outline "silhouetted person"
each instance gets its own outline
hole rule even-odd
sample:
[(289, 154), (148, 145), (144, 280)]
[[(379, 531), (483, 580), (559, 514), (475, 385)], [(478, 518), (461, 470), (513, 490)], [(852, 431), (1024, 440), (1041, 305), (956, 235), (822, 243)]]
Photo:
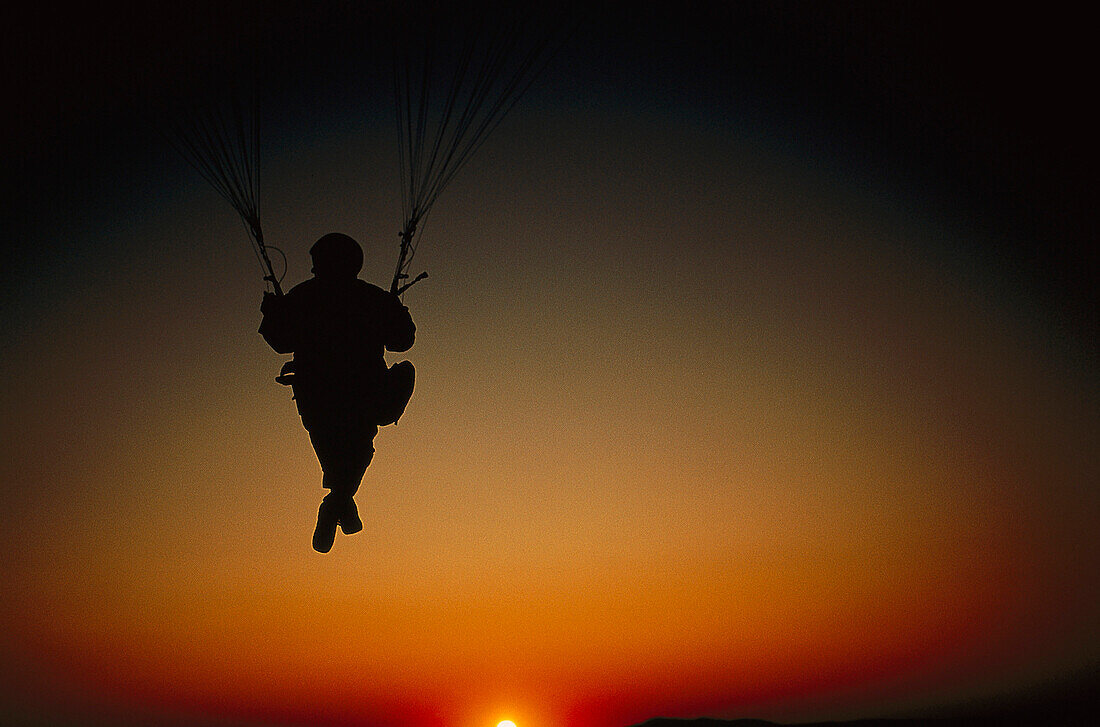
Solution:
[(396, 422), (412, 394), (413, 364), (404, 361), (387, 370), (383, 350), (402, 352), (413, 346), (415, 330), (410, 314), (396, 295), (357, 278), (364, 256), (358, 243), (346, 235), (334, 233), (321, 237), (310, 250), (314, 277), (294, 287), (284, 297), (266, 293), (261, 308), (263, 319), (259, 332), (277, 353), (295, 353), (278, 380), (292, 385), (299, 413), (316, 452), (323, 474), (322, 486), (330, 490), (321, 503), (312, 545), (319, 553), (331, 550), (338, 524), (346, 535), (363, 529), (353, 497), (374, 454), (373, 441), (380, 425)]

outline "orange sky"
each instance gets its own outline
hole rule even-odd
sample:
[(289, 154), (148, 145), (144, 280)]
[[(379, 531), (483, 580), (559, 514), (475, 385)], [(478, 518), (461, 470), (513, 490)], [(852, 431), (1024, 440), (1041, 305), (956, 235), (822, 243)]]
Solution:
[[(858, 199), (811, 179), (795, 184), (732, 141), (723, 150), (742, 159), (712, 166), (714, 193), (734, 199), (743, 166), (755, 162), (757, 193), (773, 204), (731, 203), (694, 230), (671, 210), (634, 220), (629, 208), (645, 190), (626, 187), (569, 207), (510, 189), (494, 154), (443, 210), (420, 258), (434, 276), (407, 297), (419, 326), (417, 394), (400, 426), (383, 430), (359, 500), (368, 527), (321, 558), (307, 543), (320, 492), (317, 466), (286, 391), (270, 382), (279, 362), (254, 333), (258, 318), (240, 233), (198, 185), (116, 232), (118, 245), (144, 249), (123, 269), (92, 268), (89, 281), (42, 310), (6, 362), (4, 481), (8, 488), (5, 630), (9, 658), (28, 665), (15, 681), (31, 704), (54, 699), (103, 710), (159, 709), (270, 720), (477, 727), (510, 717), (519, 725), (623, 724), (658, 714), (796, 717), (836, 709), (853, 713), (897, 697), (916, 704), (1075, 663), (1095, 647), (1095, 580), (1079, 577), (1096, 552), (1079, 549), (1097, 502), (1081, 488), (1097, 473), (1088, 442), (1096, 414), (1048, 322), (1010, 316), (986, 292), (917, 253), (920, 236), (956, 232), (904, 224), (894, 216), (851, 216)], [(349, 222), (359, 211), (333, 203), (283, 229), (290, 212), (272, 214), (297, 281), (312, 237), (332, 227), (364, 236), (371, 271), (392, 255)], [(336, 156), (353, 138), (297, 150), (340, 177)], [(574, 169), (560, 159), (534, 171), (534, 184), (567, 184)], [(152, 278), (159, 244), (192, 241), (173, 251), (174, 271)], [(672, 230), (701, 243), (686, 261), (660, 240)], [(487, 222), (467, 208), (473, 198), (490, 210), (510, 206), (518, 213)], [(689, 159), (668, 168), (668, 184), (684, 184), (699, 168)], [(596, 203), (615, 209), (615, 225), (592, 223)], [(271, 187), (294, 193), (292, 177), (274, 173)], [(487, 261), (480, 253), (497, 244), (505, 252)]]

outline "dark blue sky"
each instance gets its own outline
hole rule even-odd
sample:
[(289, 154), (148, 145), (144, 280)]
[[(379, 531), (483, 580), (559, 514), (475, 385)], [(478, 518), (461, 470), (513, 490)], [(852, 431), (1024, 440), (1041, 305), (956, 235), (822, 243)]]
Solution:
[[(612, 106), (625, 115), (657, 111), (750, 129), (806, 164), (839, 168), (857, 183), (884, 195), (923, 199), (925, 204), (989, 232), (999, 250), (979, 252), (1002, 257), (1005, 272), (1090, 332), (1097, 328), (1095, 221), (1089, 191), (1095, 156), (1094, 113), (1088, 108), (1088, 23), (1069, 9), (962, 11), (948, 3), (690, 3), (599, 3), (578, 13), (577, 26), (535, 95), (543, 104)], [(147, 189), (163, 151), (145, 116), (147, 99), (188, 75), (194, 56), (233, 58), (254, 39), (261, 40), (269, 143), (279, 143), (278, 133), (308, 134), (322, 116), (357, 124), (373, 110), (388, 124), (384, 46), (395, 37), (393, 3), (305, 3), (255, 11), (239, 4), (205, 3), (172, 9), (136, 2), (75, 9), (40, 4), (11, 12), (5, 46), (9, 108), (4, 124), (6, 218), (16, 240), (41, 229), (41, 219)]]

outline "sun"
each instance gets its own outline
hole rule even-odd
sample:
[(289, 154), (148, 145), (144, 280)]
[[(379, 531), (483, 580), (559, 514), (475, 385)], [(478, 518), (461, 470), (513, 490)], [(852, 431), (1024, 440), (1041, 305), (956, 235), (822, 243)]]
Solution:
[(498, 723), (497, 727), (516, 727), (515, 723), (510, 720), (504, 720)]

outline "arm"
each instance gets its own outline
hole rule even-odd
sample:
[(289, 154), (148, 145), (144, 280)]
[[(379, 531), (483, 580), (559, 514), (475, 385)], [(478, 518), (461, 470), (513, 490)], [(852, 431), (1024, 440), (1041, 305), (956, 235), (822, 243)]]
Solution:
[(403, 352), (408, 350), (412, 347), (415, 337), (415, 326), (407, 307), (402, 304), (395, 294), (392, 298), (393, 303), (391, 309), (389, 330), (385, 342), (385, 348), (392, 352)]
[(280, 296), (265, 292), (261, 307), (263, 319), (259, 328), (259, 332), (272, 349), (281, 354), (294, 352), (297, 345), (296, 327), (292, 308), (288, 304), (288, 296)]

